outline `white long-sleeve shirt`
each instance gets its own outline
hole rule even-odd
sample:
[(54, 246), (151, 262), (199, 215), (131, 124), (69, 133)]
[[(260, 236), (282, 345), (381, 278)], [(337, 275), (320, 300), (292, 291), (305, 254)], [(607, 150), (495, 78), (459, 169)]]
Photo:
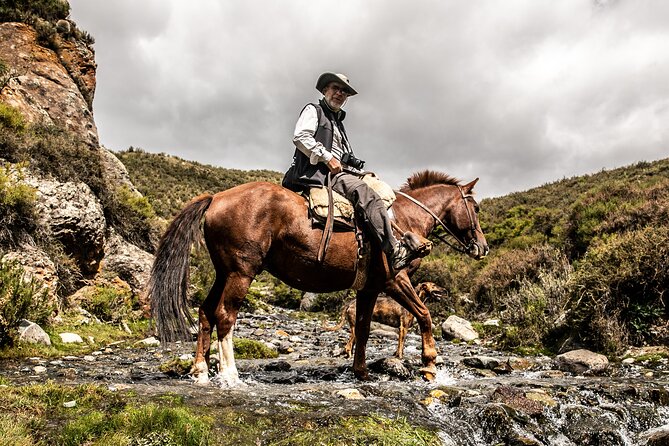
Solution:
[(316, 141), (314, 137), (318, 124), (318, 114), (316, 109), (313, 105), (309, 104), (305, 108), (299, 117), (295, 127), (293, 141), (296, 147), (310, 159), (310, 163), (314, 165), (320, 162), (328, 163), (333, 156), (340, 160), (345, 150), (342, 136), (338, 127), (333, 124), (333, 139), (331, 152), (326, 149), (321, 143)]

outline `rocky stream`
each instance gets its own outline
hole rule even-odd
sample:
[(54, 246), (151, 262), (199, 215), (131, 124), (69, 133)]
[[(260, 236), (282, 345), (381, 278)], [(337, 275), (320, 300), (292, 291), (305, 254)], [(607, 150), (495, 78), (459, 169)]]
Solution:
[(436, 430), (443, 445), (471, 446), (488, 445), (669, 445), (669, 367), (665, 358), (652, 361), (630, 360), (609, 365), (604, 374), (576, 373), (560, 370), (553, 357), (521, 357), (491, 350), (477, 343), (456, 343), (437, 339), (441, 359), (436, 380), (427, 383), (420, 378), (420, 337), (413, 331), (409, 334), (403, 361), (393, 358), (398, 334), (389, 327), (374, 324), (368, 347), (368, 361), (373, 381), (361, 382), (354, 378), (350, 361), (340, 354), (349, 334), (345, 328), (335, 332), (323, 331), (320, 320), (295, 317), (296, 313), (279, 309), (275, 314), (239, 314), (235, 336), (261, 341), (280, 352), (278, 359), (237, 360), (243, 386), (227, 389), (216, 384), (215, 378), (209, 386), (195, 386), (189, 378), (161, 372), (160, 365), (174, 358), (190, 359), (195, 345), (178, 344), (163, 346), (157, 343), (140, 347), (117, 343), (83, 357), (65, 357), (57, 359), (31, 358), (19, 361), (7, 360), (0, 362), (0, 375), (12, 383), (24, 384), (49, 380), (64, 384), (98, 383), (116, 392), (131, 389), (142, 399), (164, 394), (180, 394), (191, 405), (231, 409), (250, 416), (272, 414), (275, 419), (302, 417), (306, 420), (364, 414), (377, 414), (387, 417), (402, 417), (413, 425)]

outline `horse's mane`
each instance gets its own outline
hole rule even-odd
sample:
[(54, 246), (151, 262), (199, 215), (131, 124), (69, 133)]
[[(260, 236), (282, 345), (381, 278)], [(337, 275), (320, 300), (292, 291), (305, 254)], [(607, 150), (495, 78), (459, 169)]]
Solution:
[(417, 189), (437, 184), (455, 185), (459, 187), (460, 183), (458, 179), (443, 173), (429, 170), (425, 170), (420, 172), (414, 173), (400, 189), (402, 192), (406, 192)]

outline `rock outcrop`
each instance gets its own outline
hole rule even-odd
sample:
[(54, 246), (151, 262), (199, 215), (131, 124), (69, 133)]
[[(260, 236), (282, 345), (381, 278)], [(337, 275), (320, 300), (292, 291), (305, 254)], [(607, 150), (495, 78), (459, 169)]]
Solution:
[[(71, 42), (62, 42), (61, 53), (63, 58), (73, 71), (84, 75), (79, 83), (85, 89), (83, 93), (59, 57), (51, 50), (39, 45), (36, 31), (30, 26), (20, 23), (0, 23), (0, 58), (16, 73), (0, 93), (0, 101), (16, 107), (30, 123), (51, 124), (74, 132), (93, 147), (100, 146), (92, 111), (92, 94), (90, 89), (95, 87), (95, 63), (92, 59), (92, 51), (86, 54), (81, 47)], [(85, 98), (84, 94), (90, 97), (90, 102)]]
[[(35, 189), (37, 215), (40, 232), (60, 241), (66, 254), (75, 260), (83, 279), (93, 284), (99, 276), (120, 278), (137, 295), (145, 310), (148, 305), (143, 298), (143, 289), (147, 281), (153, 256), (120, 237), (107, 220), (101, 196), (110, 197), (121, 186), (135, 194), (140, 195), (122, 163), (110, 152), (100, 145), (93, 110), (97, 66), (89, 39), (76, 38), (80, 33), (72, 21), (59, 20), (51, 25), (55, 34), (50, 37), (49, 49), (42, 43), (37, 31), (26, 23), (0, 23), (0, 62), (6, 68), (0, 88), (0, 102), (17, 109), (28, 124), (54, 126), (68, 131), (90, 148), (90, 157), (96, 157), (101, 169), (102, 193), (99, 184), (94, 185), (95, 191), (81, 181), (65, 181), (48, 177), (29, 167), (14, 165), (12, 171), (21, 171), (20, 180)], [(13, 260), (24, 267), (28, 278), (37, 278), (47, 286), (49, 298), (57, 301), (55, 291), (59, 287), (57, 261), (29, 242), (5, 251), (3, 260)], [(0, 166), (7, 164), (0, 151)]]

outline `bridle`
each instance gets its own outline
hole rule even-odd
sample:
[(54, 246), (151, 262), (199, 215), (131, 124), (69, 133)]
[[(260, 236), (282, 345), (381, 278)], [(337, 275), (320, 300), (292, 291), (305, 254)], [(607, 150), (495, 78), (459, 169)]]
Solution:
[[(433, 234), (434, 236), (453, 249), (461, 253), (469, 254), (476, 245), (475, 237), (472, 237), (467, 244), (462, 240), (442, 222), (440, 218), (423, 203), (407, 194), (396, 189), (394, 192), (406, 198), (424, 210), (433, 217), (438, 226), (440, 226), (451, 236), (458, 242), (459, 246), (452, 243), (444, 237), (438, 234)], [(470, 223), (470, 228), (473, 235), (477, 232), (481, 232), (476, 226), (474, 218), (471, 211), (467, 205), (467, 199), (475, 200), (472, 194), (465, 194), (461, 186), (457, 185), (464, 203)]]

